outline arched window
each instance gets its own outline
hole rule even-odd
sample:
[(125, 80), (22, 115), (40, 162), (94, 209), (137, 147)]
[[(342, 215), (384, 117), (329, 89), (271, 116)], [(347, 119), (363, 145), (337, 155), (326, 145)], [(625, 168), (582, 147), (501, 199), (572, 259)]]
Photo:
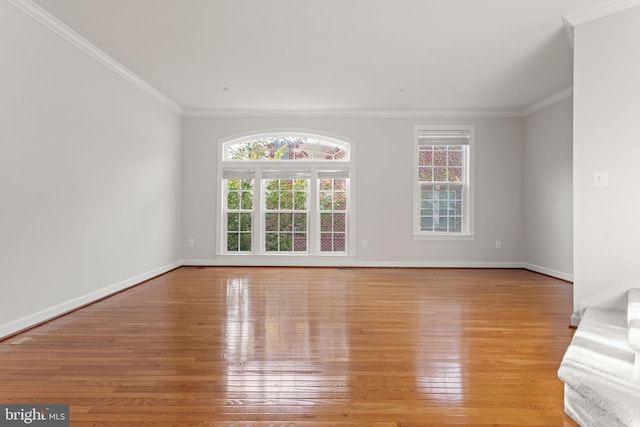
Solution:
[(349, 144), (335, 139), (304, 133), (271, 133), (250, 136), (224, 143), (224, 160), (274, 160), (317, 161), (349, 160)]
[(223, 141), (221, 145), (218, 179), (220, 188), (218, 229), (220, 237), (216, 253), (224, 255), (246, 254), (261, 255), (349, 255), (352, 251), (351, 200), (352, 154), (351, 145), (345, 141), (316, 134), (293, 132), (270, 132)]

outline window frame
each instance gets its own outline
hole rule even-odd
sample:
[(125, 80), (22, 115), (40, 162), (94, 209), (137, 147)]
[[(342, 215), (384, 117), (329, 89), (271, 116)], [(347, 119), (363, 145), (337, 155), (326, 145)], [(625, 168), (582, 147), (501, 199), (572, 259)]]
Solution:
[[(215, 256), (246, 257), (282, 257), (286, 258), (301, 257), (346, 257), (353, 256), (355, 252), (355, 231), (354, 220), (355, 216), (353, 183), (354, 179), (353, 143), (343, 138), (314, 133), (284, 130), (250, 134), (220, 139), (217, 166), (216, 193), (221, 193), (216, 198), (217, 211)], [(307, 225), (307, 251), (267, 251), (265, 245), (266, 236), (265, 213), (265, 179), (262, 172), (278, 171), (284, 174), (303, 170), (309, 174), (307, 209), (308, 214)], [(341, 145), (347, 152), (346, 159), (332, 159), (296, 160), (292, 159), (272, 160), (254, 160), (250, 159), (232, 160), (226, 158), (226, 149), (227, 145), (259, 138), (273, 137), (274, 136), (308, 136)], [(344, 252), (322, 252), (320, 240), (320, 219), (319, 198), (320, 174), (327, 170), (345, 170), (348, 174), (347, 209), (346, 222), (347, 232)], [(227, 251), (227, 237), (225, 211), (226, 213), (226, 184), (223, 177), (223, 170), (238, 170), (249, 169), (254, 173), (252, 228), (252, 251)]]
[[(475, 125), (449, 124), (450, 125), (415, 125), (413, 139), (413, 236), (413, 240), (474, 240), (474, 159)], [(436, 132), (441, 131), (468, 131), (469, 138), (465, 155), (465, 162), (463, 166), (462, 199), (462, 231), (458, 232), (444, 231), (425, 231), (421, 229), (421, 182), (419, 178), (419, 160), (420, 146), (426, 144), (420, 144), (419, 136), (422, 131)]]

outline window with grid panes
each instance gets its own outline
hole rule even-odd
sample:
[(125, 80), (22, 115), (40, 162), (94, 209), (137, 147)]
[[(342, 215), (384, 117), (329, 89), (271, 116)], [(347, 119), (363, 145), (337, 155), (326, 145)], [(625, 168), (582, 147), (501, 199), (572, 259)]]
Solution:
[(347, 220), (347, 213), (348, 171), (318, 171), (319, 191), (320, 238), (320, 252), (346, 252)]
[(473, 126), (421, 126), (416, 128), (416, 147), (414, 211), (414, 236), (435, 237), (463, 237), (472, 235), (470, 180), (470, 151)]
[(308, 244), (308, 225), (309, 171), (264, 171), (262, 175), (264, 186), (264, 222), (265, 252), (307, 252)]
[(219, 224), (221, 240), (217, 254), (291, 255), (348, 255), (352, 245), (349, 209), (350, 203), (350, 186), (351, 152), (349, 143), (317, 135), (293, 133), (274, 133), (255, 135), (222, 143), (222, 151), (219, 164), (224, 195), (222, 203), (223, 224)]
[(225, 170), (223, 174), (224, 198), (223, 216), (226, 233), (226, 250), (229, 252), (250, 252), (252, 247), (252, 233), (254, 198), (254, 179), (252, 171), (234, 170)]

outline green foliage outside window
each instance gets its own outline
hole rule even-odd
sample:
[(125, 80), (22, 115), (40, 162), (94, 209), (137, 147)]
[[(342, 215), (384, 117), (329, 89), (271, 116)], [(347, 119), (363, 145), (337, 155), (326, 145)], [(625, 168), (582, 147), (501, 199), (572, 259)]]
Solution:
[(252, 212), (242, 212), (253, 209), (253, 180), (249, 179), (227, 179), (227, 250), (231, 252), (246, 251), (251, 251)]
[(309, 181), (305, 179), (272, 179), (265, 182), (265, 237), (265, 249), (269, 252), (295, 252), (307, 250), (307, 224), (308, 192)]

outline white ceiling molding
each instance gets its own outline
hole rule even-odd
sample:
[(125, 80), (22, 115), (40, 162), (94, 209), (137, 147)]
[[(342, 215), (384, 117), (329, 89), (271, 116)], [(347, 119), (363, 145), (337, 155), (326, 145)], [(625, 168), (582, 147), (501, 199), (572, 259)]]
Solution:
[(539, 101), (525, 109), (521, 111), (521, 116), (525, 117), (551, 105), (573, 95), (573, 85), (548, 97), (540, 101)]
[(565, 29), (571, 47), (573, 50), (574, 42), (574, 30), (576, 26), (596, 20), (634, 7), (640, 6), (640, 0), (613, 0), (599, 5), (577, 12), (564, 15), (562, 18)]
[(523, 112), (519, 110), (426, 110), (417, 111), (397, 110), (385, 111), (381, 110), (184, 110), (184, 117), (203, 118), (266, 118), (299, 117), (338, 118), (413, 118), (436, 117), (476, 117), (480, 118), (501, 117), (523, 117)]
[(7, 0), (13, 5), (40, 23), (48, 28), (79, 49), (154, 98), (158, 101), (179, 113), (184, 114), (183, 108), (171, 99), (155, 88), (80, 35), (39, 6), (30, 0)]

